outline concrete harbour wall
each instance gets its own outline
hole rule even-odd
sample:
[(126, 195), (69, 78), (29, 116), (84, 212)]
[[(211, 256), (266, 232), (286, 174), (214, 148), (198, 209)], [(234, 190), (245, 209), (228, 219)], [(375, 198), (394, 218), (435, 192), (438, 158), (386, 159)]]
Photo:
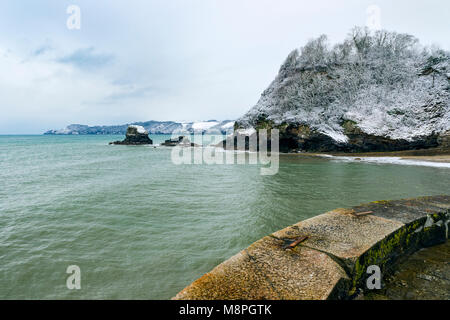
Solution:
[(379, 265), (383, 274), (388, 273), (390, 269), (401, 256), (408, 255), (421, 248), (445, 242), (448, 238), (448, 230), (450, 218), (450, 196), (443, 195), (390, 201), (377, 201), (345, 209), (337, 209), (300, 222), (263, 238), (219, 265), (195, 281), (176, 295), (173, 299), (192, 300), (202, 299), (227, 300), (241, 299), (246, 300), (272, 300), (276, 299), (299, 300), (348, 299), (365, 288), (368, 265)]

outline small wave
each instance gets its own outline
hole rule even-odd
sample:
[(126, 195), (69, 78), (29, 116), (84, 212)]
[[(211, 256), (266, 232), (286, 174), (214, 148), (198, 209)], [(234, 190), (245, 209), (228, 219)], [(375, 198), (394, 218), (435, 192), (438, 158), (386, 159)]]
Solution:
[(419, 160), (408, 159), (404, 159), (400, 157), (360, 157), (340, 156), (324, 155), (320, 156), (326, 158), (333, 160), (345, 162), (363, 162), (381, 164), (393, 164), (404, 165), (423, 166), (443, 168), (450, 168), (450, 163), (442, 162), (438, 162)]

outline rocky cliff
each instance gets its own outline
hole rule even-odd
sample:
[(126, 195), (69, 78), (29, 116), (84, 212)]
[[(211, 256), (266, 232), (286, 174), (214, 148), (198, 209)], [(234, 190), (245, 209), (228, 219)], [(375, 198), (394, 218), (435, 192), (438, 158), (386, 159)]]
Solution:
[(435, 48), (423, 48), (412, 35), (381, 31), (371, 33), (367, 29), (355, 28), (345, 41), (330, 48), (325, 35), (310, 41), (303, 47), (291, 52), (281, 67), (276, 78), (262, 94), (257, 104), (235, 123), (235, 135), (247, 132), (249, 128), (262, 129), (276, 128), (280, 130), (280, 151), (339, 151), (352, 152), (401, 150), (437, 147), (448, 148), (450, 127), (450, 52)]

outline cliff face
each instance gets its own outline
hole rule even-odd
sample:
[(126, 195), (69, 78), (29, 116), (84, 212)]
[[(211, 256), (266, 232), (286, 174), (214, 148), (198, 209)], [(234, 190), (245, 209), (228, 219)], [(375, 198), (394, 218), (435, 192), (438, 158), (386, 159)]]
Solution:
[(282, 66), (276, 78), (262, 94), (257, 104), (234, 125), (238, 135), (243, 129), (279, 128), (280, 132), (280, 147), (282, 151), (304, 150), (309, 151), (383, 151), (427, 148), (441, 146), (448, 146), (448, 138), (450, 127), (450, 53), (439, 49), (428, 49), (421, 47), (413, 36), (383, 31), (371, 33), (364, 29), (355, 28), (345, 41), (330, 48), (327, 44), (325, 35), (309, 42), (303, 48), (292, 51)]

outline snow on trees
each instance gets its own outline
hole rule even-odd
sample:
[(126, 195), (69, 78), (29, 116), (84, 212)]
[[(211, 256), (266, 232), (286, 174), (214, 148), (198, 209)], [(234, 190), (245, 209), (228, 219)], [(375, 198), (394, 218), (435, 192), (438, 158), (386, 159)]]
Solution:
[(412, 140), (416, 137), (429, 135), (434, 132), (444, 132), (450, 130), (450, 117), (449, 52), (436, 48), (422, 48), (417, 39), (411, 35), (381, 30), (372, 32), (365, 28), (354, 28), (344, 41), (331, 47), (325, 35), (309, 41), (304, 47), (292, 51), (280, 68), (279, 74), (252, 109), (237, 122), (242, 126), (247, 127), (254, 126), (257, 120), (263, 117), (277, 124), (286, 123), (304, 124), (335, 139), (344, 139), (343, 129), (341, 125), (344, 120), (354, 121), (363, 132), (391, 138)]

